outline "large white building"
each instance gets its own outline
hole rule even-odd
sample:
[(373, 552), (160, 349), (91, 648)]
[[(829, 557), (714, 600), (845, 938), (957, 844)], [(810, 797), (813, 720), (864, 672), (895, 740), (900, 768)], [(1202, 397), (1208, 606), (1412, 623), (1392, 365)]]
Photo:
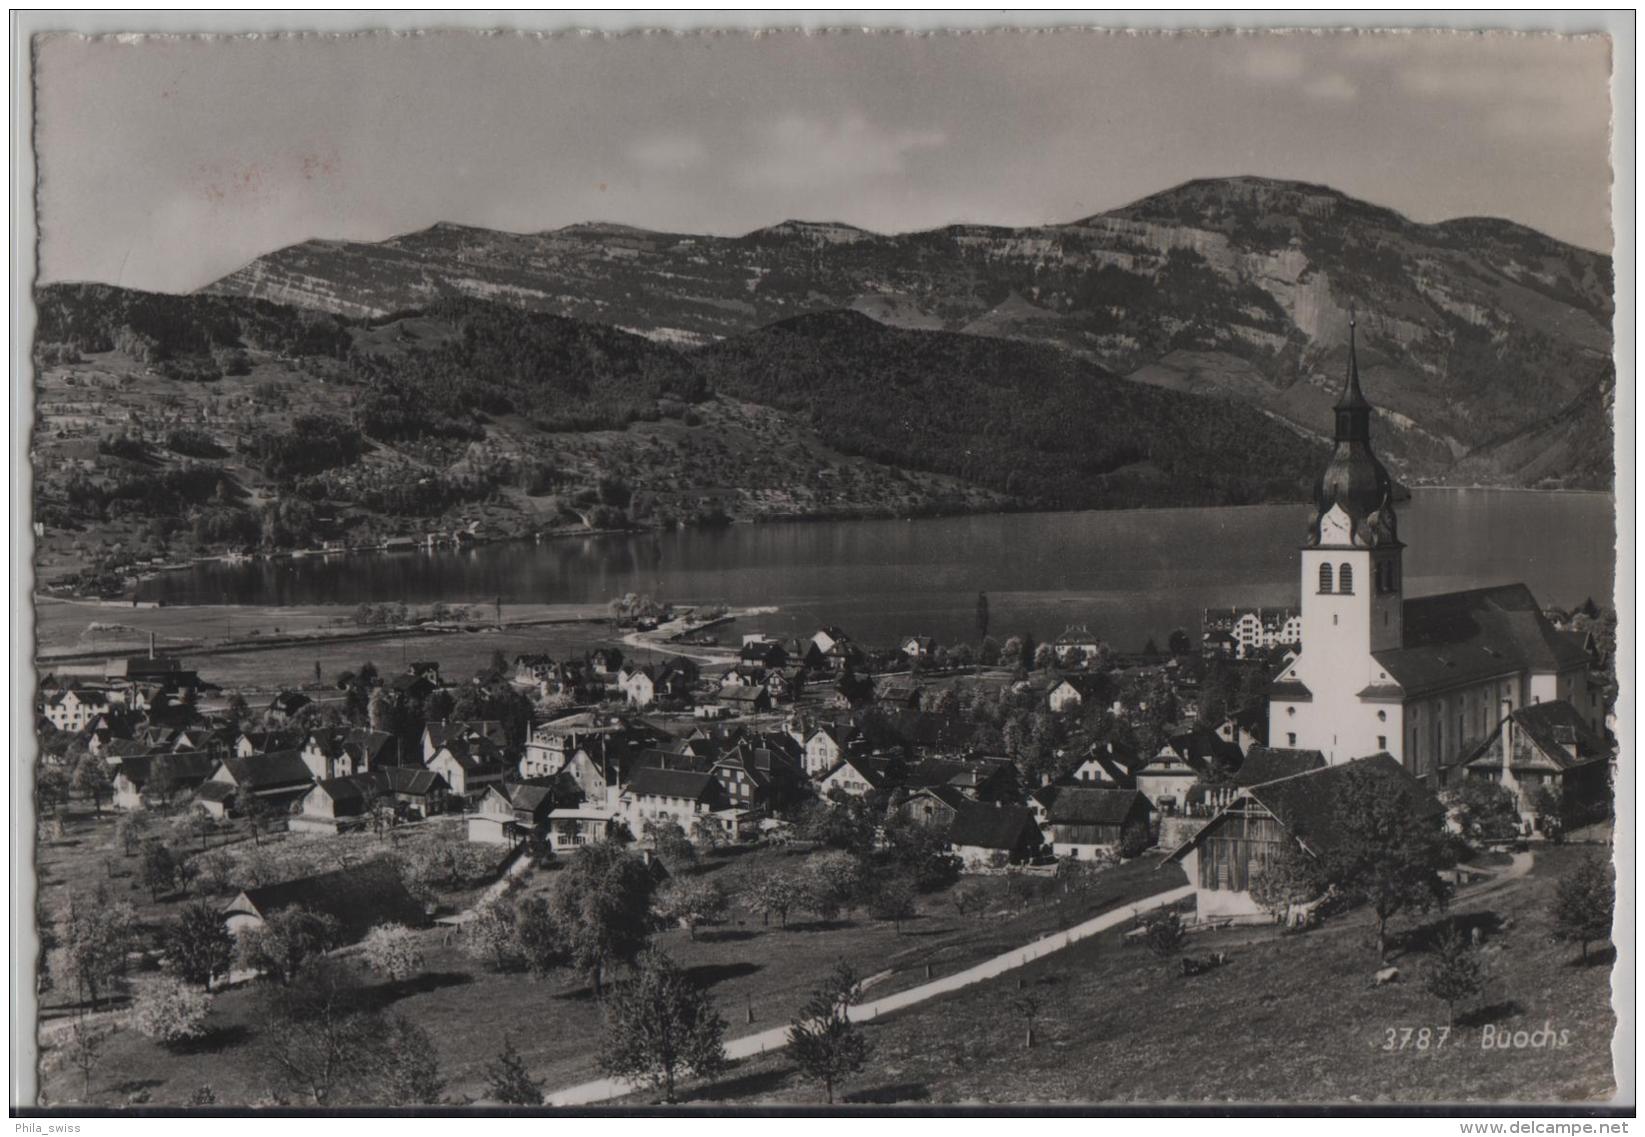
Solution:
[(1525, 585), (1514, 584), (1405, 600), (1401, 542), (1398, 537), (1390, 476), (1371, 449), (1369, 431), (1372, 409), (1361, 390), (1351, 321), (1346, 384), (1335, 410), (1335, 447), (1315, 490), (1316, 509), (1301, 554), (1301, 654), (1278, 676), (1270, 691), (1269, 745), (1320, 750), (1331, 765), (1387, 751), (1433, 789), (1445, 784), (1447, 773), (1513, 709), (1529, 704), (1565, 700), (1598, 729), (1603, 714), (1587, 680), (1589, 660), (1579, 636), (1554, 629)]

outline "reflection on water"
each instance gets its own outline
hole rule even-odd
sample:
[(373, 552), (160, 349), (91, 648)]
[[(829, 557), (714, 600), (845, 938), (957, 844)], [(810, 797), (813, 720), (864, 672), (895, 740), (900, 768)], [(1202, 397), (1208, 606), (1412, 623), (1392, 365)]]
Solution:
[[(916, 520), (796, 523), (495, 544), (463, 550), (422, 551), (201, 566), (144, 582), (138, 597), (177, 603), (350, 603), (393, 599), (408, 602), (602, 602), (630, 590), (673, 600), (780, 606), (781, 612), (745, 621), (749, 631), (806, 632), (822, 620), (841, 624), (861, 640), (884, 641), (913, 632), (974, 639), (976, 593), (989, 593), (993, 631), (1053, 636), (1070, 622), (1084, 622), (1120, 648), (1135, 648), (1180, 626), (1197, 630), (1201, 608), (1220, 605), (1288, 605), (1297, 603), (1297, 547), (1309, 509), (1299, 506), (998, 515)], [(1544, 603), (1570, 605), (1611, 596), (1614, 568), (1614, 510), (1609, 496), (1484, 490), (1421, 490), (1399, 512), (1409, 595), (1524, 580)]]

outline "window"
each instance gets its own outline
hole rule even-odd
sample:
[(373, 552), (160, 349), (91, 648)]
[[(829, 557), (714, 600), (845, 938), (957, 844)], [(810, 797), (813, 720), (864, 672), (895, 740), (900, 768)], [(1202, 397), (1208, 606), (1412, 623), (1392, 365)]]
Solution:
[(1378, 710), (1377, 715), (1378, 721), (1385, 722), (1387, 718), (1386, 711), (1384, 710)]
[(1338, 592), (1350, 595), (1353, 591), (1353, 579), (1352, 568), (1350, 564), (1344, 563), (1339, 566), (1338, 573)]
[(1332, 569), (1329, 563), (1321, 563), (1319, 571), (1319, 586), (1318, 590), (1320, 594), (1328, 594), (1333, 591), (1332, 580)]
[(1297, 737), (1296, 732), (1289, 732), (1287, 735), (1287, 741), (1289, 746), (1293, 747), (1296, 745)]
[(1377, 736), (1376, 744), (1379, 751), (1387, 751), (1387, 740), (1386, 736)]

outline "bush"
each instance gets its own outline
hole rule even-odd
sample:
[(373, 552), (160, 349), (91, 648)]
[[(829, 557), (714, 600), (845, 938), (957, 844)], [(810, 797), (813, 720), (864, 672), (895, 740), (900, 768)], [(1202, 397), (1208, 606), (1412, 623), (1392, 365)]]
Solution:
[(410, 978), (422, 969), (424, 961), (413, 932), (405, 926), (396, 924), (383, 924), (372, 929), (362, 944), (364, 959), (373, 971), (395, 981), (402, 981)]
[(212, 1005), (212, 996), (199, 988), (188, 985), (176, 978), (164, 978), (145, 985), (135, 1000), (133, 1018), (137, 1030), (146, 1037), (168, 1046), (204, 1036), (206, 1020)]
[(1186, 937), (1186, 930), (1179, 914), (1172, 909), (1148, 922), (1145, 927), (1144, 942), (1154, 954), (1162, 958), (1166, 958), (1180, 951), (1184, 945)]
[(1148, 829), (1144, 826), (1134, 826), (1125, 829), (1122, 835), (1119, 847), (1119, 855), (1126, 859), (1132, 859), (1141, 855), (1153, 846), (1153, 842)]

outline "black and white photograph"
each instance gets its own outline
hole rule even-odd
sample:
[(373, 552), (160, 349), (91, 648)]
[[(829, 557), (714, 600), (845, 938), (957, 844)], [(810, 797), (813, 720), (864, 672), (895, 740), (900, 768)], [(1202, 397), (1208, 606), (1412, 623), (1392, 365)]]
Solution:
[(733, 25), (614, 33), (362, 13), (354, 29), (172, 35), (106, 12), (92, 31), (38, 12), (14, 40), (14, 238), (28, 268), (13, 292), (12, 1114), (924, 1113), (1284, 1110), (1634, 1116), (1633, 106), (1632, 12), (1588, 27), (1530, 14), (1528, 27), (1248, 26), (1233, 13), (1108, 27), (1098, 13), (1030, 26)]

